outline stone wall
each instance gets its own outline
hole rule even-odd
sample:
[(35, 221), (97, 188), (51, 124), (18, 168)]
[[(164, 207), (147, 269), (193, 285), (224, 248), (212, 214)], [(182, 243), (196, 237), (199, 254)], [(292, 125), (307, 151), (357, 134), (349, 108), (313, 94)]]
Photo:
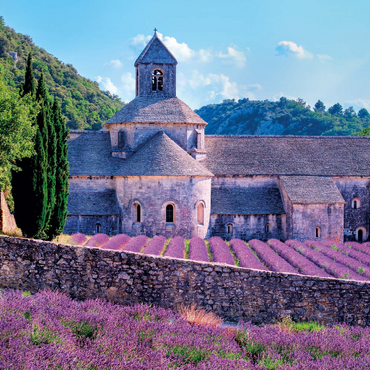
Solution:
[(0, 192), (0, 232), (9, 233), (13, 231), (17, 228), (16, 222), (14, 217), (10, 212), (8, 206), (6, 202), (5, 196), (3, 192)]
[(290, 314), (299, 320), (314, 320), (325, 323), (344, 322), (351, 324), (370, 325), (370, 283), (312, 277), (252, 270), (218, 264), (202, 263), (191, 261), (150, 256), (91, 248), (69, 246), (18, 238), (0, 237), (0, 288), (28, 290), (34, 293), (41, 289), (60, 290), (77, 299), (104, 298), (116, 303), (129, 304), (140, 302), (151, 303), (167, 308), (176, 309), (180, 304), (189, 305), (194, 303), (209, 310), (228, 320), (251, 320), (256, 323), (271, 322)]

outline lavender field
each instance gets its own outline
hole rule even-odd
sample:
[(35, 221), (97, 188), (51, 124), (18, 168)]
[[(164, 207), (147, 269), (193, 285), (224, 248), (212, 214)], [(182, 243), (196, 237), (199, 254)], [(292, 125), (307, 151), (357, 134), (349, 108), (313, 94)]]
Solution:
[(131, 238), (123, 233), (111, 238), (104, 234), (97, 234), (89, 238), (82, 234), (75, 234), (70, 238), (70, 243), (76, 245), (84, 245), (96, 248), (135, 252), (159, 256), (178, 258), (187, 258), (195, 261), (219, 263), (254, 269), (314, 276), (354, 280), (359, 281), (370, 281), (370, 243), (361, 244), (354, 242), (340, 243), (332, 241), (307, 241), (303, 242), (288, 240), (284, 243), (275, 239), (264, 242), (255, 239), (247, 242), (237, 239), (227, 242), (218, 237), (213, 237), (206, 241), (198, 237), (186, 240), (181, 237), (170, 239), (160, 236), (150, 239), (142, 235)]
[(169, 310), (145, 305), (121, 306), (100, 300), (75, 301), (61, 293), (43, 291), (33, 295), (8, 290), (0, 294), (0, 369), (25, 369), (30, 370), (51, 369), (118, 370), (191, 369), (215, 370), (238, 369), (291, 369), (300, 370), (339, 369), (370, 369), (370, 328), (351, 327), (343, 325), (326, 327), (313, 323), (295, 323), (287, 318), (274, 325), (254, 326), (249, 323), (240, 323), (238, 328), (222, 326), (217, 321), (203, 322), (192, 321)]

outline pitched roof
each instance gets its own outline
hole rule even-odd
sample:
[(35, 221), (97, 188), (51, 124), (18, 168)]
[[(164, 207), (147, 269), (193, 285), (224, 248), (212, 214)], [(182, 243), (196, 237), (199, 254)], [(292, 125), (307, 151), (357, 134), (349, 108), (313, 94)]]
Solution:
[(225, 187), (218, 188), (216, 187), (212, 187), (211, 196), (211, 214), (284, 214), (285, 212), (281, 197), (280, 192), (277, 186), (267, 186), (259, 187), (234, 187), (233, 188)]
[(69, 197), (67, 206), (69, 215), (113, 215), (119, 215), (115, 191), (116, 190), (106, 190), (104, 191), (93, 191), (87, 192), (75, 191), (71, 191)]
[(122, 162), (113, 175), (130, 176), (213, 176), (213, 174), (200, 163), (194, 159), (163, 132), (158, 132), (144, 144), (144, 146), (128, 159)]
[(146, 97), (138, 96), (126, 105), (110, 119), (105, 124), (116, 123), (184, 123), (201, 124), (206, 125), (207, 123), (199, 116), (186, 104), (176, 97), (170, 98)]
[(289, 198), (293, 203), (304, 204), (327, 203), (345, 203), (345, 202), (333, 179), (329, 177), (311, 176), (280, 176), (281, 182)]
[(110, 133), (106, 131), (71, 131), (68, 143), (69, 146), (68, 157), (70, 168), (70, 175), (105, 176), (112, 176), (117, 163), (121, 160), (118, 158), (113, 158), (111, 155)]
[(136, 67), (139, 63), (145, 63), (166, 64), (178, 64), (175, 58), (172, 54), (158, 37), (156, 31), (152, 38), (146, 46), (135, 62), (134, 66)]
[(216, 175), (304, 175), (327, 176), (370, 176), (370, 137), (320, 137), (298, 136), (229, 136), (207, 135), (205, 141), (207, 157), (202, 163)]

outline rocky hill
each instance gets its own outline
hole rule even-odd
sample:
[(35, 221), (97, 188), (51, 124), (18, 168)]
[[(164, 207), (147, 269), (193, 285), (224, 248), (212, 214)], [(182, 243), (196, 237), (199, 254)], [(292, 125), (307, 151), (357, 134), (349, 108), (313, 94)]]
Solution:
[(313, 109), (300, 99), (297, 101), (282, 98), (278, 101), (274, 102), (266, 100), (262, 101), (252, 101), (248, 99), (232, 100), (224, 100), (223, 103), (205, 106), (195, 111), (208, 123), (205, 134), (243, 135), (353, 135), (370, 125), (369, 114), (364, 108), (357, 114), (351, 107), (345, 110), (338, 103), (327, 110), (322, 102), (318, 102)]
[(4, 75), (4, 79), (9, 86), (18, 87), (22, 86), (24, 82), (26, 63), (29, 51), (32, 51), (33, 57), (33, 66), (36, 78), (39, 78), (41, 71), (44, 71), (46, 83), (47, 83), (51, 94), (55, 96), (62, 104), (62, 112), (66, 118), (67, 126), (72, 129), (100, 129), (102, 124), (124, 105), (118, 97), (109, 95), (111, 93), (101, 91), (97, 82), (92, 81), (79, 75), (76, 69), (70, 64), (65, 64), (42, 48), (35, 46), (30, 36), (24, 35), (5, 25), (3, 18), (0, 16), (0, 70)]

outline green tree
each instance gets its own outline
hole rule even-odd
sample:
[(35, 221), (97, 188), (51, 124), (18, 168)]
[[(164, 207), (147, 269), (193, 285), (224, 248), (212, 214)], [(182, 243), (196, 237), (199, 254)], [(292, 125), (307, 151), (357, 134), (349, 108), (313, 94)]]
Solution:
[(25, 82), (23, 86), (23, 89), (22, 94), (23, 96), (29, 94), (34, 97), (36, 88), (34, 76), (32, 65), (32, 53), (30, 52), (28, 56), (27, 63), (25, 78)]
[(361, 109), (360, 109), (358, 113), (358, 117), (362, 119), (366, 119), (370, 117), (370, 115), (368, 111), (366, 110), (368, 109), (363, 108)]
[(317, 112), (319, 112), (324, 113), (326, 108), (323, 102), (319, 100), (318, 100), (315, 105), (314, 107), (314, 111)]
[(21, 158), (31, 157), (34, 152), (34, 146), (33, 141), (36, 131), (32, 124), (37, 113), (36, 107), (32, 100), (29, 96), (21, 97), (16, 91), (9, 88), (5, 85), (2, 72), (0, 67), (0, 190), (5, 192), (11, 210), (13, 210), (13, 200), (11, 190), (11, 171), (18, 172), (20, 169), (18, 165)]
[(53, 119), (57, 140), (57, 156), (56, 171), (55, 204), (50, 221), (50, 226), (48, 232), (48, 237), (51, 241), (56, 236), (62, 233), (67, 217), (67, 207), (69, 191), (69, 183), (68, 179), (69, 175), (68, 149), (67, 140), (69, 132), (65, 124), (65, 120), (62, 115), (59, 103), (55, 99), (53, 107)]
[(331, 115), (338, 115), (338, 116), (343, 114), (343, 107), (338, 103), (336, 103), (336, 104), (329, 108), (328, 111)]

